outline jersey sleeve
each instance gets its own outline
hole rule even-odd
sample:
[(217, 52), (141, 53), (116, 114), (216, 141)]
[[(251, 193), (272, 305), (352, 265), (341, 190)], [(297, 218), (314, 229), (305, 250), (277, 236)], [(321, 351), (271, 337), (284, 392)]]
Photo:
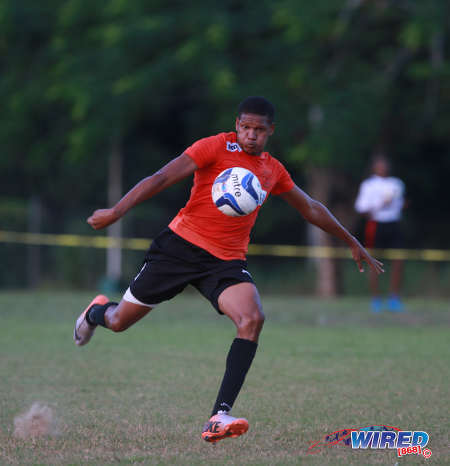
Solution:
[(215, 162), (218, 153), (217, 149), (221, 141), (221, 135), (217, 135), (198, 140), (184, 151), (196, 164), (198, 168), (203, 168)]
[(274, 195), (279, 195), (289, 191), (294, 188), (295, 184), (292, 179), (289, 173), (286, 169), (282, 163), (277, 160), (275, 169), (277, 174), (277, 181), (270, 193)]

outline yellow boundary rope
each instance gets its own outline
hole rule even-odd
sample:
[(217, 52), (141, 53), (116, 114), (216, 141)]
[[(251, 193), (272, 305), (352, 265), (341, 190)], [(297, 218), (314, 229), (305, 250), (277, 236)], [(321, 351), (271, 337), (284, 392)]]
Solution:
[[(128, 250), (147, 250), (152, 240), (143, 238), (124, 238), (120, 239), (104, 236), (27, 233), (0, 230), (0, 242), (33, 245), (104, 248), (113, 247), (121, 247)], [(248, 251), (249, 255), (288, 257), (331, 258), (352, 258), (349, 249), (344, 247), (340, 248), (313, 246), (273, 245), (251, 244)], [(386, 250), (371, 250), (377, 258), (388, 259), (399, 259), (425, 261), (450, 261), (450, 250), (424, 249), (420, 250), (410, 249), (388, 249)]]

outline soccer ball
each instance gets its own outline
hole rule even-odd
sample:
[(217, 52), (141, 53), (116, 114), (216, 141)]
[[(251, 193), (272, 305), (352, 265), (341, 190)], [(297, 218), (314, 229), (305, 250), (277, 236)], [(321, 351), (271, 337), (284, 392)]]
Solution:
[(218, 175), (213, 184), (212, 189), (212, 199), (217, 208), (223, 213), (229, 216), (235, 217), (248, 215), (264, 202), (267, 193), (263, 190), (257, 177), (250, 171), (241, 167), (234, 167), (225, 170)]

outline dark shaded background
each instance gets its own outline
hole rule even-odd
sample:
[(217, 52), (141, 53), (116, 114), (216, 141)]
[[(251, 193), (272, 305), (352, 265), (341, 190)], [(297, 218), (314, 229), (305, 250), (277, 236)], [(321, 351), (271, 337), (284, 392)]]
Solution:
[[(108, 205), (107, 188), (115, 181), (108, 177), (108, 168), (114, 156), (122, 164), (122, 193), (203, 136), (233, 129), (237, 105), (246, 95), (263, 95), (275, 103), (277, 129), (268, 149), (286, 165), (299, 185), (328, 205), (349, 228), (360, 233), (362, 220), (352, 210), (359, 182), (366, 176), (370, 157), (379, 149), (391, 156), (394, 173), (406, 182), (409, 206), (405, 213), (406, 248), (449, 248), (450, 223), (447, 216), (450, 133), (450, 62), (449, 5), (447, 1), (327, 0), (312, 3), (284, 0), (277, 2), (226, 1), (215, 4), (201, 0), (194, 2), (45, 0), (40, 2), (3, 0), (0, 9), (0, 214), (2, 230), (93, 234), (84, 221), (93, 209)], [(123, 235), (152, 238), (181, 209), (189, 195), (190, 179), (130, 212), (124, 220)], [(252, 238), (254, 242), (304, 244), (314, 239), (294, 212), (277, 199), (271, 199), (258, 220)], [(49, 283), (63, 277), (66, 285), (88, 286), (99, 272), (99, 252), (76, 250), (60, 252), (41, 247), (46, 265), (41, 272)], [(0, 286), (21, 286), (25, 284), (22, 264), (28, 263), (29, 248), (2, 244), (0, 253), (9, 267), (0, 274)], [(93, 269), (82, 276), (80, 270)]]

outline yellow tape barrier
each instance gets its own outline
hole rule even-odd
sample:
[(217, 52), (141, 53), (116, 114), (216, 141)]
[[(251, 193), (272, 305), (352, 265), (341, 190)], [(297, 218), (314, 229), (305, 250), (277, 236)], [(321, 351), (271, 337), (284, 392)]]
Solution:
[[(61, 246), (72, 247), (92, 247), (96, 248), (119, 247), (130, 250), (147, 250), (151, 240), (142, 238), (124, 238), (120, 239), (103, 236), (56, 234), (25, 233), (9, 231), (0, 231), (0, 242), (33, 245)], [(287, 257), (330, 258), (352, 258), (348, 248), (338, 248), (314, 246), (270, 245), (251, 244), (247, 254), (252, 255)], [(408, 249), (393, 249), (383, 250), (371, 250), (377, 258), (386, 259), (399, 259), (425, 261), (450, 261), (450, 250), (424, 249), (420, 250)]]

